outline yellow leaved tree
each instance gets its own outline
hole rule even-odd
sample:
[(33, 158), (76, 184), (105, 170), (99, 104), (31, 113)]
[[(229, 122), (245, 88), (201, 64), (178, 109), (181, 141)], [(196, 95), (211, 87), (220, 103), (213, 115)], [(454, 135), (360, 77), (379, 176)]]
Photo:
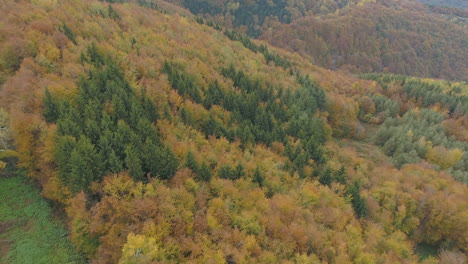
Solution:
[(127, 238), (127, 242), (122, 250), (122, 256), (119, 262), (121, 264), (151, 263), (154, 261), (167, 261), (167, 259), (164, 255), (164, 252), (159, 245), (155, 238), (147, 237), (143, 235), (137, 235), (130, 233)]
[(461, 159), (463, 155), (463, 151), (459, 149), (455, 148), (456, 149), (448, 149), (444, 147), (440, 146), (438, 146), (433, 148), (429, 149), (426, 155), (426, 159), (430, 162), (437, 165), (443, 170), (447, 169), (451, 167), (457, 163)]

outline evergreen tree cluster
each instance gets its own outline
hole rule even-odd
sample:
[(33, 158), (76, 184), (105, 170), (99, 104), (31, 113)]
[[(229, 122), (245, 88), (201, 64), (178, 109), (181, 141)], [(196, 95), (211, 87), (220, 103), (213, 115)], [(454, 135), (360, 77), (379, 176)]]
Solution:
[(332, 182), (337, 182), (343, 185), (347, 185), (347, 174), (344, 166), (343, 166), (339, 168), (341, 169), (335, 170), (335, 171), (329, 168), (328, 167), (323, 170), (320, 171), (319, 176), (319, 182), (323, 185), (331, 186)]
[[(454, 83), (438, 81), (430, 81), (402, 75), (386, 74), (365, 74), (360, 77), (378, 82), (387, 96), (379, 95), (372, 95), (371, 97), (375, 105), (375, 114), (382, 114), (386, 118), (384, 123), (379, 128), (374, 137), (374, 143), (382, 147), (385, 153), (391, 157), (395, 165), (399, 168), (406, 164), (417, 163), (424, 160), (434, 164), (440, 169), (450, 173), (456, 180), (466, 183), (468, 182), (468, 145), (466, 141), (462, 141), (449, 134), (442, 123), (447, 117), (456, 119), (462, 117), (468, 113), (468, 97), (465, 92), (467, 87), (463, 82)], [(399, 93), (401, 101), (410, 101), (418, 105), (423, 109), (408, 111), (400, 118), (400, 103), (395, 99), (395, 89), (401, 89)], [(447, 116), (430, 109), (438, 104), (443, 111), (447, 111)], [(389, 92), (390, 86), (394, 91)]]
[(103, 175), (128, 170), (130, 175), (136, 180), (147, 181), (147, 176), (156, 177), (167, 179), (173, 176), (178, 166), (178, 161), (170, 149), (162, 144), (158, 136), (157, 130), (154, 124), (158, 118), (157, 108), (143, 90), (139, 95), (131, 88), (123, 73), (112, 59), (103, 54), (92, 44), (88, 49), (87, 54), (82, 56), (83, 61), (89, 63), (92, 68), (86, 76), (81, 78), (78, 85), (79, 91), (77, 96), (71, 100), (60, 100), (47, 91), (44, 98), (44, 116), (47, 122), (57, 123), (57, 147), (55, 153), (55, 160), (59, 170), (60, 178), (73, 192), (87, 189), (91, 181), (100, 180)]
[(244, 176), (245, 176), (244, 166), (240, 163), (238, 163), (234, 168), (229, 165), (223, 165), (218, 171), (218, 177), (223, 179), (236, 180), (241, 178)]
[[(244, 147), (250, 144), (262, 143), (269, 145), (275, 141), (284, 143), (287, 147), (287, 155), (296, 167), (301, 170), (312, 159), (320, 163), (324, 163), (325, 159), (321, 145), (326, 141), (326, 133), (323, 121), (315, 116), (316, 112), (325, 108), (325, 92), (307, 76), (296, 73), (298, 83), (302, 86), (294, 91), (280, 87), (275, 91), (271, 85), (266, 84), (255, 78), (249, 76), (241, 70), (236, 70), (233, 65), (221, 70), (223, 76), (232, 80), (236, 89), (225, 91), (216, 81), (212, 83), (203, 91), (197, 86), (194, 78), (172, 63), (165, 62), (162, 71), (167, 74), (172, 87), (178, 91), (184, 97), (202, 105), (208, 110), (214, 105), (219, 105), (232, 113), (230, 123), (237, 125), (235, 129), (227, 128), (210, 113), (209, 118), (197, 124), (192, 117), (192, 113), (183, 107), (180, 112), (181, 117), (184, 122), (204, 132), (206, 136), (214, 135), (218, 137), (223, 136), (230, 140), (239, 139)], [(293, 148), (288, 135), (300, 140)], [(280, 103), (276, 99), (280, 97)]]
[(438, 145), (449, 150), (457, 149), (463, 152), (461, 159), (451, 166), (447, 170), (454, 178), (464, 183), (468, 183), (468, 143), (459, 141), (452, 137), (448, 136), (445, 129), (440, 123), (445, 119), (440, 113), (427, 109), (423, 109), (420, 111), (409, 111), (401, 118), (388, 118), (377, 131), (374, 139), (376, 144), (382, 147), (385, 153), (391, 157), (397, 167), (400, 167), (405, 164), (416, 163), (428, 157), (428, 152), (435, 149)]
[(375, 105), (375, 111), (378, 113), (382, 113), (385, 118), (398, 116), (400, 111), (400, 107), (399, 103), (392, 100), (384, 96), (380, 95), (372, 95), (371, 98), (373, 101)]
[(202, 103), (202, 98), (200, 94), (199, 89), (196, 84), (193, 76), (184, 73), (179, 69), (177, 69), (176, 65), (172, 63), (165, 61), (162, 70), (163, 73), (166, 73), (173, 88), (177, 90), (180, 95), (187, 99), (190, 99), (198, 104)]
[(185, 165), (195, 173), (198, 180), (209, 182), (212, 176), (211, 174), (211, 170), (208, 165), (204, 161), (200, 166), (197, 162), (192, 152), (190, 151), (189, 151), (186, 157)]
[(346, 194), (347, 194), (351, 201), (351, 204), (356, 214), (359, 218), (368, 216), (368, 208), (364, 198), (360, 195), (360, 186), (359, 182), (353, 182), (351, 185), (347, 186), (346, 190)]
[[(402, 86), (402, 89), (407, 98), (416, 102), (422, 106), (427, 108), (432, 106), (438, 104), (446, 108), (451, 116), (458, 116), (468, 114), (468, 95), (461, 93), (466, 85), (466, 83), (446, 83), (444, 88), (439, 82), (433, 82), (433, 83), (416, 78), (402, 75), (384, 74), (364, 74), (360, 76), (365, 79), (377, 81), (386, 92), (391, 84), (397, 84)], [(373, 98), (378, 112), (391, 108), (391, 112), (395, 112), (394, 108), (397, 108), (387, 102), (391, 99), (384, 100), (381, 96), (374, 96)], [(396, 115), (390, 115), (394, 117)]]
[(60, 29), (69, 40), (76, 45), (77, 44), (76, 37), (73, 31), (72, 31), (64, 22), (60, 28)]
[(317, 171), (319, 183), (330, 187), (333, 182), (339, 183), (345, 186), (345, 194), (350, 201), (354, 211), (357, 217), (367, 217), (368, 213), (368, 209), (367, 204), (364, 198), (360, 194), (361, 184), (357, 181), (352, 182), (348, 182), (348, 176), (345, 167), (341, 166), (339, 170), (334, 170), (328, 167), (329, 166), (324, 166), (323, 170)]
[(456, 94), (457, 88), (452, 89), (446, 93), (442, 88), (442, 87), (436, 84), (431, 84), (420, 80), (414, 79), (409, 79), (403, 82), (403, 90), (408, 97), (413, 99), (418, 102), (422, 103), (423, 107), (428, 107), (433, 105), (437, 103), (442, 105), (446, 107), (451, 115), (468, 115), (468, 96)]

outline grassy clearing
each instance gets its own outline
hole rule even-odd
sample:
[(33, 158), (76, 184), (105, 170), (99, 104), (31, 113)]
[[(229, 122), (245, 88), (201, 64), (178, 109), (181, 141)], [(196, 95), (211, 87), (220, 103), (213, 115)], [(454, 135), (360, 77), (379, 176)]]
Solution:
[(0, 263), (17, 264), (26, 264), (30, 263), (39, 264), (46, 264), (85, 263), (84, 258), (77, 253), (72, 245), (67, 238), (67, 232), (61, 223), (51, 218), (51, 208), (47, 203), (40, 195), (36, 187), (24, 176), (17, 176), (9, 178), (0, 178)]

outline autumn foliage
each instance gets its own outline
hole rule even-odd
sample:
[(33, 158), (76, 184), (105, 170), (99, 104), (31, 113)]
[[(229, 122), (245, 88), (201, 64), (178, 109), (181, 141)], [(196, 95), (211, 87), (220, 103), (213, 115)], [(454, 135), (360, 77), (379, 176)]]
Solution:
[[(366, 75), (359, 78), (323, 69), (294, 54), (272, 48), (265, 43), (231, 36), (190, 16), (182, 17), (171, 4), (165, 9), (145, 1), (87, 1), (6, 1), (0, 10), (0, 25), (12, 25), (1, 30), (0, 68), (1, 76), (0, 101), (2, 117), (10, 116), (1, 126), (11, 132), (19, 163), (42, 188), (42, 194), (66, 211), (70, 242), (93, 263), (432, 263), (460, 256), (468, 251), (468, 193), (466, 188), (467, 158), (465, 113), (466, 84), (388, 75)], [(419, 258), (417, 245), (429, 245), (435, 250), (427, 259)], [(337, 8), (330, 3), (330, 11)]]

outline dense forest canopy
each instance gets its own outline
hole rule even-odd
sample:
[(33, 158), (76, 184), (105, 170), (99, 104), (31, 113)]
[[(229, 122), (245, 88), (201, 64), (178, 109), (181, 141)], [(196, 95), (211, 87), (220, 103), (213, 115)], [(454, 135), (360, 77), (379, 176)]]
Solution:
[(468, 2), (463, 0), (418, 0), (421, 2), (430, 5), (438, 6), (442, 6), (458, 8), (468, 9)]
[[(466, 14), (460, 9), (430, 6), (426, 7), (416, 1), (395, 1), (389, 0), (367, 1), (214, 1), (184, 0), (176, 3), (185, 7), (197, 14), (215, 22), (267, 41), (275, 46), (310, 57), (313, 63), (331, 69), (339, 69), (354, 73), (375, 72), (385, 72), (455, 80), (467, 80), (468, 72), (464, 57), (468, 50), (466, 42), (467, 26)], [(454, 7), (452, 4), (445, 7)]]
[[(14, 160), (41, 189), (41, 194), (63, 212), (71, 241), (80, 255), (70, 254), (70, 259), (85, 259), (93, 263), (464, 263), (468, 249), (468, 87), (468, 83), (379, 73), (355, 76), (322, 68), (311, 63), (311, 58), (325, 62), (330, 53), (309, 57), (274, 48), (266, 42), (250, 38), (236, 30), (252, 23), (254, 32), (270, 22), (276, 34), (291, 34), (303, 22), (305, 29), (322, 31), (330, 39), (342, 37), (336, 51), (345, 58), (347, 51), (357, 52), (358, 71), (386, 71), (379, 67), (380, 52), (390, 52), (385, 58), (388, 67), (401, 67), (408, 73), (462, 79), (467, 66), (463, 54), (466, 30), (441, 18), (431, 19), (395, 7), (359, 1), (294, 1), (242, 2), (206, 1), (192, 8), (215, 12), (205, 18), (191, 15), (174, 5), (191, 2), (119, 1), (79, 1), (22, 0), (1, 2), (0, 11), (0, 170), (11, 170)], [(221, 14), (234, 23), (239, 25), (217, 25)], [(323, 42), (307, 52), (328, 51)], [(426, 47), (416, 46), (425, 35), (430, 36)], [(0, 251), (0, 262), (10, 260), (12, 255)], [(369, 36), (358, 35), (361, 27), (369, 29)], [(366, 53), (359, 53), (359, 48), (374, 47)], [(266, 40), (273, 32), (261, 31)], [(367, 53), (369, 65), (360, 61)], [(345, 32), (360, 37), (348, 39)], [(364, 15), (371, 8), (376, 14)]]
[(458, 25), (431, 14), (375, 4), (369, 4), (339, 15), (322, 18), (306, 17), (298, 20), (288, 25), (281, 25), (263, 34), (262, 38), (277, 46), (306, 55), (310, 56), (314, 62), (329, 68), (347, 70), (353, 72), (387, 72), (439, 78), (466, 80), (468, 73), (467, 65), (465, 61), (468, 50), (466, 43), (467, 30), (466, 23)]

